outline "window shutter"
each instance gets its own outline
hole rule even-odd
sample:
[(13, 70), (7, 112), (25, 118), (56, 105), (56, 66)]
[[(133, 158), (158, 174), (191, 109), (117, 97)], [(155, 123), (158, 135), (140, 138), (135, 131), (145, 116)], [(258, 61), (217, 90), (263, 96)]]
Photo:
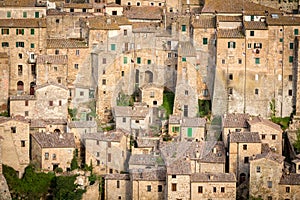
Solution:
[(175, 132), (175, 127), (172, 127), (172, 132)]
[(16, 29), (16, 35), (18, 35), (18, 29)]
[(17, 41), (16, 43), (16, 47), (18, 47), (19, 46)]
[(228, 42), (228, 48), (230, 48), (230, 42)]
[(22, 35), (24, 35), (24, 29), (20, 30), (22, 31)]
[(233, 42), (233, 48), (237, 47), (236, 46), (236, 42)]

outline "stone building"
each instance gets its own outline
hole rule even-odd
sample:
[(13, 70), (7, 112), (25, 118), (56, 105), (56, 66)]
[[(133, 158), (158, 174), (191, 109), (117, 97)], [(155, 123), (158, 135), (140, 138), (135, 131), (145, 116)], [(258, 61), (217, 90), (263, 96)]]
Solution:
[(236, 179), (234, 173), (193, 173), (195, 174), (191, 174), (191, 199), (228, 199), (235, 200), (236, 198)]
[(105, 177), (105, 199), (120, 199), (131, 200), (132, 198), (132, 188), (129, 174), (107, 174)]
[(141, 102), (146, 104), (151, 107), (158, 107), (162, 105), (163, 103), (163, 94), (164, 88), (161, 86), (149, 83), (150, 84), (147, 84), (142, 87), (140, 87), (141, 98)]
[(204, 118), (182, 118), (181, 129), (181, 140), (184, 140), (201, 141), (205, 140), (206, 136), (206, 119)]
[(9, 89), (9, 57), (7, 53), (0, 53), (0, 76), (2, 77), (0, 81), (0, 91), (2, 95), (1, 94), (0, 105), (0, 110), (3, 111), (7, 110), (8, 105)]
[(39, 132), (43, 132), (47, 133), (52, 132), (65, 133), (68, 131), (67, 126), (67, 119), (31, 119), (30, 122), (30, 132), (31, 134)]
[(131, 147), (131, 151), (132, 155), (137, 154), (151, 154), (158, 151), (159, 149), (160, 138), (158, 137), (141, 137), (136, 140), (136, 147), (135, 145)]
[(282, 132), (283, 132), (280, 126), (270, 121), (271, 120), (264, 119), (260, 117), (253, 117), (248, 120), (249, 127), (251, 132), (258, 132), (261, 138), (261, 142), (264, 143), (268, 144), (270, 149), (274, 152), (279, 153), (277, 154), (282, 154), (283, 145)]
[(20, 116), (9, 118), (2, 117), (0, 120), (0, 137), (4, 138), (1, 144), (2, 151), (6, 152), (1, 154), (2, 164), (8, 165), (16, 170), (19, 177), (22, 177), (25, 169), (30, 162), (30, 154), (29, 149), (30, 145), (29, 134), (29, 121)]
[(168, 134), (172, 136), (176, 136), (175, 137), (180, 135), (180, 129), (181, 121), (181, 117), (176, 115), (171, 115), (169, 116), (168, 127)]
[(109, 132), (88, 133), (84, 135), (85, 155), (85, 163), (89, 165), (92, 164), (94, 169), (94, 173), (101, 174), (115, 173), (119, 173), (128, 171), (129, 147), (129, 139), (127, 133), (120, 130), (113, 130)]
[(237, 178), (238, 183), (240, 184), (248, 180), (250, 173), (250, 161), (253, 157), (253, 155), (261, 154), (261, 140), (259, 134), (256, 132), (234, 132), (229, 135), (229, 172), (235, 174)]
[(256, 155), (250, 162), (250, 168), (249, 191), (249, 196), (254, 197), (259, 197), (263, 199), (269, 199), (270, 197), (273, 199), (279, 199), (279, 185), (280, 179), (284, 165), (284, 157), (278, 154), (270, 152)]
[(75, 152), (75, 144), (74, 137), (73, 133), (61, 133), (56, 132), (52, 133), (37, 133), (31, 134), (31, 158), (33, 163), (40, 169), (44, 171), (53, 171), (58, 168), (60, 168), (64, 171), (70, 171), (71, 161)]
[(278, 192), (279, 196), (279, 199), (296, 199), (299, 197), (300, 191), (300, 184), (299, 179), (300, 181), (300, 175), (298, 174), (293, 173), (289, 174), (284, 174), (281, 178), (279, 184), (279, 188)]
[(128, 163), (129, 164), (129, 168), (130, 170), (137, 169), (147, 169), (160, 168), (164, 168), (165, 164), (164, 161), (161, 156), (157, 155), (149, 154), (132, 154)]

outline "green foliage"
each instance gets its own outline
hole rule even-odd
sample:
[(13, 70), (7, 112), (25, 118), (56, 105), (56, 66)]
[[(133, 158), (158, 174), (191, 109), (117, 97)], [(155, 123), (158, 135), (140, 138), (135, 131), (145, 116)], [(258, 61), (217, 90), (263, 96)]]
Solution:
[(101, 128), (103, 129), (101, 130), (105, 131), (109, 131), (114, 129), (114, 127), (112, 126), (106, 126)]
[(78, 189), (77, 187), (74, 183), (76, 179), (76, 176), (57, 176), (59, 177), (55, 177), (52, 182), (53, 192), (55, 199), (72, 200), (81, 200), (82, 196), (82, 195), (85, 191), (86, 190)]
[(74, 109), (68, 108), (68, 113), (72, 121), (77, 121), (78, 119), (76, 117), (78, 111), (77, 108), (72, 108)]
[(92, 175), (88, 177), (90, 178), (88, 178), (90, 182), (90, 185), (92, 185), (96, 182), (97, 178), (98, 177), (94, 174), (90, 174)]
[(117, 99), (117, 106), (131, 106), (133, 105), (135, 93), (132, 95), (127, 95), (122, 92), (120, 92)]
[(202, 100), (198, 99), (198, 116), (201, 117), (210, 116), (211, 112), (211, 101), (209, 100)]
[(0, 115), (0, 116), (9, 117), (9, 115), (8, 111), (3, 111), (5, 112), (1, 112)]
[(173, 113), (174, 99), (175, 96), (173, 92), (168, 91), (164, 91), (163, 96), (163, 102), (162, 107), (165, 109), (167, 118), (169, 117), (169, 115)]
[(300, 129), (298, 129), (297, 132), (297, 137), (295, 138), (297, 138), (294, 144), (293, 145), (295, 149), (296, 149), (299, 154), (300, 150)]
[(275, 99), (272, 99), (270, 103), (271, 116), (272, 118), (275, 117), (276, 111), (275, 103)]
[(54, 170), (56, 173), (62, 173), (63, 171), (63, 169), (59, 167)]
[(277, 117), (273, 117), (272, 116), (271, 121), (281, 126), (282, 129), (285, 130), (288, 128), (290, 120), (290, 117), (283, 117), (285, 118)]
[(96, 102), (97, 101), (93, 100), (89, 102), (88, 105), (88, 106), (91, 110), (92, 111), (88, 113), (88, 115), (93, 117), (96, 118), (97, 117), (96, 108)]
[(163, 137), (163, 141), (171, 141), (172, 139), (172, 137), (167, 133), (168, 134), (164, 134)]
[(79, 167), (77, 159), (78, 154), (78, 150), (76, 149), (73, 153), (73, 157), (71, 161), (71, 169), (72, 171), (79, 168)]
[(8, 166), (4, 165), (3, 166), (3, 173), (6, 179), (13, 198), (17, 199), (26, 197), (26, 199), (39, 199), (46, 196), (52, 180), (54, 176), (55, 175), (51, 173), (45, 174), (47, 173), (37, 173), (33, 170), (35, 169), (30, 165), (25, 169), (25, 172), (22, 179), (19, 179), (16, 174), (16, 171), (12, 168)]

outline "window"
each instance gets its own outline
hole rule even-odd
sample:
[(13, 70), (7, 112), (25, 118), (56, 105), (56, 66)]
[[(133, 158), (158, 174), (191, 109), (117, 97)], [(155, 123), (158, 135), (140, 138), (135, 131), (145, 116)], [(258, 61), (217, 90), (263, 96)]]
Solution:
[(177, 184), (176, 183), (172, 183), (171, 187), (172, 185), (172, 191), (177, 191)]
[(22, 53), (19, 53), (18, 55), (20, 60), (21, 59), (22, 59), (23, 56)]
[(216, 193), (217, 189), (216, 187), (213, 187), (213, 192)]
[(82, 91), (80, 91), (80, 96), (84, 96), (84, 92)]
[(272, 140), (276, 140), (276, 135), (272, 135)]
[(289, 75), (288, 77), (289, 81), (293, 81), (293, 75)]
[(259, 89), (255, 89), (255, 94), (258, 95), (259, 93)]
[(23, 73), (23, 66), (22, 65), (18, 65), (18, 75), (22, 75)]
[(117, 186), (115, 187), (120, 188), (120, 182), (121, 181), (117, 180)]
[(4, 35), (9, 35), (9, 29), (1, 29), (1, 34)]
[(289, 56), (289, 63), (293, 63), (293, 56)]
[(35, 12), (35, 18), (39, 18), (39, 12)]
[(261, 137), (263, 141), (266, 137), (266, 134), (262, 134)]
[(102, 85), (106, 85), (106, 79), (102, 79)]
[(293, 49), (294, 48), (294, 44), (292, 43), (290, 43), (289, 46), (290, 49)]
[(102, 64), (106, 64), (106, 58), (103, 58), (102, 60)]
[(30, 31), (31, 35), (34, 35), (35, 33), (35, 29), (31, 29)]
[(147, 60), (147, 64), (150, 65), (151, 64), (151, 60)]
[(87, 10), (88, 9), (84, 8), (83, 7), (82, 12), (86, 13), (84, 12), (87, 12)]
[(168, 53), (168, 58), (171, 58), (172, 57), (172, 53)]
[(139, 2), (137, 2), (137, 6), (140, 6), (142, 4)]
[(236, 42), (234, 42), (230, 41), (229, 43), (228, 41), (228, 48), (236, 48)]
[(52, 154), (52, 160), (56, 160), (56, 154)]
[(113, 173), (113, 169), (109, 169), (109, 173), (112, 174)]
[(207, 38), (203, 38), (203, 45), (207, 45), (208, 43), (208, 39)]
[(49, 106), (53, 106), (53, 101), (49, 101)]
[(74, 68), (77, 69), (79, 68), (79, 64), (74, 64)]
[(254, 48), (260, 48), (261, 50), (262, 46), (262, 43), (254, 43)]
[(24, 47), (24, 42), (16, 42), (16, 47)]
[(49, 158), (49, 153), (46, 152), (44, 156), (45, 156), (45, 160), (48, 160)]
[(187, 137), (192, 137), (193, 135), (193, 129), (192, 128), (188, 128), (187, 131)]
[(204, 89), (202, 92), (204, 97), (208, 97), (209, 93), (208, 94), (208, 89)]
[(185, 96), (189, 95), (188, 94), (188, 90), (185, 90)]
[(30, 46), (30, 48), (35, 48), (35, 44), (33, 43), (31, 43)]
[(100, 144), (99, 140), (97, 140), (96, 143), (98, 146)]
[(111, 162), (111, 153), (108, 153), (108, 160), (107, 158), (108, 162)]
[(256, 167), (256, 172), (259, 173), (261, 172), (261, 167), (259, 166)]
[(229, 81), (230, 80), (233, 80), (233, 74), (230, 73), (228, 76)]
[(109, 140), (107, 144), (108, 148), (111, 148), (111, 142)]
[(260, 64), (260, 58), (255, 58), (255, 64)]
[(298, 29), (294, 29), (294, 35), (298, 35), (299, 34), (299, 30)]
[(126, 118), (124, 116), (122, 119), (123, 124), (124, 123), (126, 123)]
[(147, 192), (151, 192), (151, 185), (147, 185)]
[(238, 64), (242, 64), (242, 59), (238, 59)]
[(279, 42), (283, 42), (283, 38), (281, 38), (280, 37)]
[(225, 59), (222, 59), (221, 63), (222, 61), (222, 65), (223, 64), (227, 63), (225, 61)]
[(11, 133), (16, 133), (16, 127), (11, 127)]
[(25, 113), (25, 116), (29, 116), (29, 111), (25, 111), (24, 115)]
[(123, 57), (123, 63), (126, 64), (127, 64), (127, 57)]
[(228, 94), (231, 95), (233, 94), (233, 88), (228, 88)]
[(123, 34), (124, 32), (124, 36), (127, 36), (127, 29), (124, 29)]
[(55, 51), (55, 55), (58, 55), (59, 54), (59, 50), (57, 48)]
[(248, 49), (251, 49), (252, 44), (250, 43), (247, 44)]
[(250, 36), (254, 36), (254, 31), (250, 31)]
[(181, 28), (182, 32), (186, 32), (186, 25), (182, 25)]
[(290, 187), (286, 187), (286, 193), (290, 193)]
[(135, 120), (135, 123), (139, 123), (139, 120)]
[(99, 166), (100, 164), (100, 160), (97, 160), (97, 164), (95, 165)]
[(111, 44), (111, 51), (115, 51), (116, 49), (116, 44)]
[(198, 186), (198, 193), (203, 193), (203, 186)]
[(268, 188), (272, 188), (272, 181), (267, 181), (267, 184)]
[(288, 91), (288, 95), (291, 96), (292, 96), (292, 92), (293, 93), (291, 89), (289, 90)]
[(2, 47), (9, 47), (9, 43), (7, 42), (2, 42)]
[(10, 18), (11, 16), (11, 12), (9, 10), (7, 13), (7, 18)]
[(112, 15), (117, 15), (117, 11), (112, 11)]
[(60, 20), (58, 19), (54, 20), (57, 22), (55, 23), (59, 23)]
[(247, 144), (244, 144), (243, 146), (243, 150), (247, 150)]
[(244, 161), (245, 165), (247, 163), (249, 163), (249, 157), (244, 157)]
[(62, 100), (59, 100), (59, 106), (62, 106)]
[(25, 106), (28, 106), (29, 102), (28, 100), (25, 100)]
[(173, 177), (175, 180), (176, 176), (177, 175), (172, 175), (172, 179)]
[(150, 93), (150, 98), (154, 98), (155, 96), (155, 94), (152, 90)]
[(24, 35), (24, 29), (16, 29), (16, 35)]
[(186, 57), (182, 57), (182, 62), (186, 62)]
[(76, 50), (76, 55), (79, 56), (80, 54), (80, 50)]
[(272, 200), (272, 196), (268, 196), (267, 199), (268, 200)]
[(120, 200), (121, 198), (121, 196), (118, 196), (118, 199)]
[(137, 64), (141, 64), (141, 57), (137, 57)]
[(221, 187), (221, 193), (225, 193), (225, 187)]
[(184, 117), (188, 117), (188, 105), (184, 105)]
[(158, 185), (158, 192), (162, 192), (162, 185)]
[(124, 77), (125, 72), (123, 71), (121, 71), (121, 76)]
[(23, 140), (21, 140), (21, 147), (25, 147), (25, 141)]

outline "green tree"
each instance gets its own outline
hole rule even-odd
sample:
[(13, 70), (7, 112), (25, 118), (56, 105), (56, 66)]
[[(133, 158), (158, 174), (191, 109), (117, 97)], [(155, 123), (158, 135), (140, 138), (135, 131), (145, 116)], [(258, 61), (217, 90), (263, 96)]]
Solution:
[(70, 200), (81, 200), (82, 196), (82, 194), (86, 191), (84, 190), (76, 188), (78, 187), (74, 183), (76, 179), (76, 176), (58, 176), (53, 179), (52, 185), (53, 189), (54, 187), (53, 192), (55, 199)]
[(73, 157), (71, 161), (71, 169), (72, 171), (79, 168), (78, 161), (77, 160), (78, 154), (78, 150), (76, 149), (73, 153)]
[(296, 149), (299, 154), (300, 150), (300, 129), (298, 129), (296, 135), (296, 140), (294, 144), (293, 145), (295, 149)]

